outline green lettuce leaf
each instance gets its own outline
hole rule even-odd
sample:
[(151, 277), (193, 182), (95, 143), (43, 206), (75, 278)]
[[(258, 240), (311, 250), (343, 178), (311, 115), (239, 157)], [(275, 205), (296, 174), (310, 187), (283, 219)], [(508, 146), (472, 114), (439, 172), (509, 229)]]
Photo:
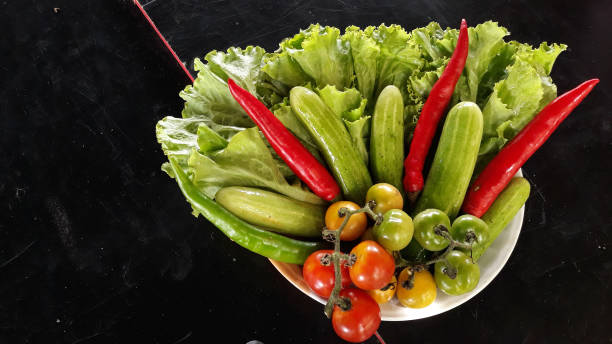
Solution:
[(415, 44), (408, 33), (398, 25), (393, 25), (387, 26), (383, 24), (377, 28), (369, 27), (364, 30), (365, 35), (372, 38), (378, 45), (380, 50), (377, 61), (377, 78), (375, 90), (375, 96), (376, 98), (383, 88), (391, 84), (397, 86), (403, 93), (405, 100), (409, 97), (406, 89), (406, 83), (410, 75), (416, 70), (422, 67), (424, 63), (419, 49)]
[(356, 86), (363, 96), (368, 102), (372, 103), (376, 80), (377, 72), (377, 60), (380, 53), (380, 49), (375, 41), (371, 37), (367, 37), (357, 26), (350, 26), (345, 30), (344, 39), (350, 42), (351, 52), (356, 79)]
[(548, 45), (545, 41), (535, 50), (530, 45), (511, 42), (508, 46), (514, 47), (508, 50), (513, 52), (512, 58), (514, 62), (506, 68), (505, 78), (497, 82), (493, 88), (493, 92), (488, 99), (483, 110), (484, 127), (480, 155), (492, 155), (498, 151), (533, 119), (541, 109), (556, 97), (557, 91), (549, 75), (555, 60), (561, 52), (565, 50), (567, 46), (558, 44)]
[(370, 134), (371, 124), (371, 116), (366, 116), (354, 121), (343, 120), (351, 137), (353, 144), (354, 145), (366, 164), (366, 166), (369, 166), (369, 149), (368, 151)]
[(179, 94), (185, 101), (185, 106), (182, 112), (182, 118), (198, 118), (203, 122), (211, 129), (226, 139), (230, 138), (235, 134), (245, 128), (253, 127), (255, 125), (238, 103), (234, 99), (230, 93), (226, 82), (210, 70), (210, 68), (198, 59), (194, 60), (194, 69), (198, 71), (198, 75), (193, 84), (188, 86)]
[(498, 55), (507, 43), (502, 39), (510, 33), (504, 27), (500, 27), (496, 22), (488, 21), (473, 28), (468, 28), (469, 42), (469, 51), (464, 70), (464, 76), (458, 82), (460, 97), (462, 101), (477, 101), (479, 85), (483, 77), (489, 68), (493, 59)]
[[(312, 81), (312, 80), (302, 69), (296, 60), (291, 57), (287, 51), (281, 51), (280, 53), (274, 54), (268, 58), (263, 70), (270, 78), (288, 86), (289, 88), (302, 85)], [(286, 90), (283, 90), (282, 94), (286, 96), (288, 94)]]
[(341, 118), (343, 118), (349, 121), (354, 121), (362, 117), (367, 100), (362, 97), (360, 92), (353, 88), (342, 91), (338, 90), (334, 85), (329, 85), (316, 91), (326, 105), (336, 114)]
[(497, 83), (483, 110), (483, 137), (480, 154), (486, 154), (493, 150), (497, 151), (511, 138), (515, 135), (517, 126), (526, 120), (530, 120), (537, 110), (543, 93), (540, 77), (532, 66), (520, 59), (508, 68), (508, 74), (507, 78)]
[(441, 60), (445, 60), (451, 56), (455, 47), (458, 35), (458, 30), (454, 29), (449, 29), (443, 30), (437, 22), (431, 22), (426, 27), (414, 29), (411, 34), (415, 44), (419, 47), (424, 60), (430, 63)]
[(348, 87), (352, 84), (353, 78), (353, 66), (349, 42), (340, 37), (340, 31), (336, 28), (327, 26), (323, 27), (317, 24), (313, 24), (308, 28), (302, 31), (291, 39), (286, 40), (281, 43), (281, 49), (289, 54), (299, 65), (304, 72), (312, 79), (318, 87), (323, 87), (327, 85), (333, 85), (341, 89)]
[(238, 85), (247, 90), (253, 95), (257, 95), (257, 84), (260, 76), (262, 60), (266, 55), (265, 50), (260, 47), (249, 46), (243, 49), (232, 47), (228, 49), (225, 53), (214, 50), (208, 53), (205, 58), (211, 71), (225, 81), (231, 77)]
[(275, 191), (295, 199), (311, 203), (324, 203), (320, 198), (298, 185), (290, 185), (282, 174), (259, 132), (255, 127), (243, 131), (235, 135), (224, 149), (206, 155), (195, 150), (191, 152), (188, 162), (192, 177), (192, 181), (208, 196), (212, 198), (221, 187), (228, 186), (244, 186), (261, 187)]

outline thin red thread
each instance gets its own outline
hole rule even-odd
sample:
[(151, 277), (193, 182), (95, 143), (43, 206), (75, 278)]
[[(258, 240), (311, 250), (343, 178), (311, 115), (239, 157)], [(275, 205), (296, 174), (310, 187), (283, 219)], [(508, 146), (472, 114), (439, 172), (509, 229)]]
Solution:
[(195, 81), (193, 77), (187, 68), (183, 63), (170, 45), (156, 26), (145, 10), (139, 2), (138, 0), (133, 0), (134, 4), (135, 4), (146, 19), (150, 25), (156, 33), (159, 38), (180, 66), (192, 83)]

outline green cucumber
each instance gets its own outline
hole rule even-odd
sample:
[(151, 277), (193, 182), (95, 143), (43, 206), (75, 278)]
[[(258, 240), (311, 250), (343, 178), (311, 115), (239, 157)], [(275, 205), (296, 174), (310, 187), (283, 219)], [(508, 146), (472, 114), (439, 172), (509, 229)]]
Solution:
[(264, 227), (274, 232), (291, 235), (306, 237), (320, 237), (324, 222), (325, 207), (300, 201), (272, 192), (255, 188), (234, 186), (220, 189), (215, 196), (215, 200), (222, 206), (239, 218), (251, 224)]
[(290, 103), (293, 111), (308, 130), (323, 156), (327, 164), (339, 185), (345, 198), (360, 204), (365, 200), (366, 193), (372, 182), (368, 169), (362, 157), (353, 145), (351, 138), (340, 117), (335, 114), (321, 99), (316, 93), (304, 87), (297, 87), (290, 89)]
[(473, 250), (473, 259), (478, 260), (487, 249), (511, 221), (529, 197), (530, 191), (530, 185), (528, 181), (521, 177), (515, 177), (498, 196), (491, 206), (481, 218), (488, 226), (489, 237), (485, 245)]
[(387, 183), (392, 185), (402, 192), (402, 182), (404, 151), (404, 133), (403, 112), (404, 108), (402, 94), (396, 86), (390, 85), (383, 89), (376, 102), (372, 123), (370, 141), (370, 165), (374, 182), (379, 183)]
[(430, 208), (441, 210), (447, 214), (452, 221), (457, 215), (460, 209), (472, 175), (478, 154), (483, 128), (483, 116), (478, 106), (472, 102), (461, 102), (454, 106), (447, 115), (431, 168), (426, 179), (424, 188), (415, 208), (415, 214)]

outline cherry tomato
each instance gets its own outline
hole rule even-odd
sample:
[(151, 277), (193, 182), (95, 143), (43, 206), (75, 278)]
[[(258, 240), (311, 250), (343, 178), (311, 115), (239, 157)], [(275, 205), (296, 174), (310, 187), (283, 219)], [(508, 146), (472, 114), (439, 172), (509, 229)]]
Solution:
[[(479, 218), (472, 215), (463, 215), (458, 217), (454, 220), (450, 231), (454, 239), (460, 242), (472, 244), (472, 249), (480, 249), (485, 246), (489, 237), (488, 226), (484, 221)], [(469, 254), (470, 249), (460, 249)]]
[(430, 251), (441, 251), (449, 245), (449, 240), (440, 235), (436, 234), (433, 229), (437, 226), (443, 226), (448, 230), (450, 230), (450, 221), (447, 215), (439, 209), (426, 209), (415, 216), (414, 221), (414, 237), (422, 247)]
[(366, 203), (372, 200), (376, 201), (376, 205), (373, 210), (376, 213), (380, 214), (384, 214), (388, 211), (392, 209), (403, 209), (403, 200), (402, 196), (400, 192), (397, 188), (390, 184), (386, 183), (379, 183), (370, 187), (367, 192), (366, 197)]
[[(339, 238), (344, 241), (351, 241), (359, 238), (366, 228), (367, 224), (367, 217), (365, 213), (359, 213), (351, 216), (343, 230)], [(340, 201), (332, 204), (327, 210), (325, 216), (325, 222), (327, 229), (334, 230), (338, 229), (346, 217), (339, 217), (338, 211), (342, 208), (346, 208), (350, 210), (356, 210), (362, 208), (354, 202), (346, 201)]]
[(394, 258), (384, 248), (374, 241), (367, 240), (360, 243), (352, 249), (350, 253), (356, 255), (356, 260), (354, 264), (349, 267), (349, 272), (352, 282), (359, 288), (366, 290), (371, 290), (383, 288), (390, 281), (395, 269), (395, 265)]
[(458, 295), (469, 292), (475, 288), (479, 281), (480, 273), (479, 266), (473, 262), (471, 258), (461, 251), (452, 250), (446, 258), (449, 264), (442, 261), (435, 264), (435, 271), (434, 273), (437, 286), (445, 293), (451, 295)]
[(337, 335), (346, 341), (354, 343), (362, 342), (371, 337), (377, 330), (381, 322), (380, 307), (368, 294), (363, 291), (353, 288), (348, 288), (340, 291), (340, 297), (350, 299), (350, 309), (344, 310), (336, 304), (332, 314), (332, 325)]
[(373, 233), (375, 240), (388, 250), (395, 251), (401, 250), (409, 244), (412, 239), (414, 230), (412, 219), (404, 211), (397, 209), (391, 209), (384, 214), (382, 223), (379, 225), (374, 227)]
[[(331, 255), (335, 251), (331, 250), (320, 250), (312, 253), (306, 260), (302, 269), (303, 277), (306, 282), (315, 293), (321, 297), (328, 298), (331, 294), (335, 281), (334, 267), (330, 255), (329, 260), (329, 265), (323, 265), (321, 262), (321, 258), (327, 254)], [(351, 283), (348, 267), (341, 260), (341, 265), (342, 287), (348, 287)]]
[[(435, 300), (437, 293), (436, 284), (432, 275), (428, 270), (423, 270), (415, 272), (410, 267), (405, 269), (399, 274), (397, 293), (398, 300), (404, 306), (412, 308), (423, 308), (431, 304)], [(411, 277), (414, 274), (411, 284), (410, 281)]]
[(379, 305), (387, 302), (391, 300), (396, 293), (397, 285), (397, 278), (393, 275), (390, 282), (385, 286), (381, 289), (369, 290), (367, 292)]

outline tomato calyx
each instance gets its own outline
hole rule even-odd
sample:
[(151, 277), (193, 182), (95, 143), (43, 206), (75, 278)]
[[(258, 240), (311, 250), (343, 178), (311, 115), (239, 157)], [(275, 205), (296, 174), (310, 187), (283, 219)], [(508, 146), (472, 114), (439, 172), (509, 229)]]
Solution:
[[(351, 254), (337, 253), (339, 257), (341, 260), (341, 264), (345, 265), (343, 266), (349, 267), (353, 265), (356, 261), (356, 256), (353, 254)], [(321, 255), (320, 261), (321, 265), (325, 266), (329, 266), (334, 263), (333, 262), (333, 258), (332, 258), (335, 253), (331, 254), (327, 253), (322, 256)]]
[(381, 291), (385, 291), (387, 290), (394, 289), (396, 283), (392, 282), (391, 282), (382, 288), (380, 288)]
[(339, 297), (336, 302), (336, 305), (344, 311), (348, 311), (351, 309), (352, 305), (351, 301), (349, 298), (345, 297)]

